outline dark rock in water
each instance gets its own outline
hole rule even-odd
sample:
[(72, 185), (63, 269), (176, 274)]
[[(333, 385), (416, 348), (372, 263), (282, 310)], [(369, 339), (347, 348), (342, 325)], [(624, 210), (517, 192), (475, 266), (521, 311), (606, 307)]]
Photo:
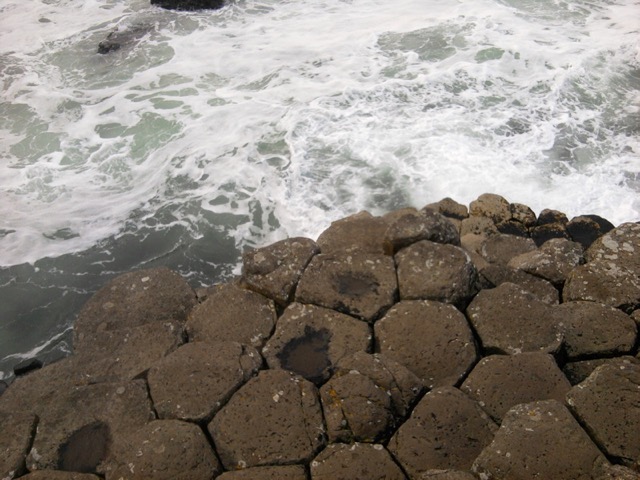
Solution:
[(306, 471), (304, 465), (287, 465), (285, 466), (269, 466), (248, 468), (240, 470), (226, 472), (215, 479), (217, 480), (257, 480), (308, 480)]
[(156, 5), (162, 8), (175, 10), (192, 11), (207, 9), (218, 9), (224, 7), (224, 0), (151, 0), (151, 5)]
[(126, 29), (113, 31), (108, 34), (107, 38), (99, 43), (97, 53), (102, 54), (107, 54), (118, 50), (122, 47), (134, 46), (140, 39), (150, 31), (151, 27), (144, 25), (137, 25)]
[(59, 451), (59, 461), (58, 466), (60, 470), (85, 473), (95, 473), (100, 463), (104, 461), (108, 455), (112, 440), (109, 426), (101, 421), (91, 423), (80, 428), (71, 435), (66, 442), (61, 445)]
[(311, 463), (311, 480), (352, 480), (356, 479), (379, 480), (405, 480), (405, 476), (383, 445), (379, 444), (353, 443), (355, 444), (333, 444), (326, 447)]
[(35, 370), (42, 368), (43, 364), (40, 360), (36, 358), (27, 359), (15, 365), (13, 369), (15, 376), (23, 375)]

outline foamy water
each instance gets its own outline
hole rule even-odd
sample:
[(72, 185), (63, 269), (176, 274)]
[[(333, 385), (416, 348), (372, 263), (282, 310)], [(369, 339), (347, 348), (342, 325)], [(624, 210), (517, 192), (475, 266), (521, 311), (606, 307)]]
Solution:
[[(194, 283), (211, 283), (228, 275), (236, 266), (240, 250), (297, 234), (315, 238), (331, 221), (364, 208), (377, 214), (406, 205), (420, 206), (447, 196), (466, 204), (483, 192), (494, 192), (538, 210), (548, 207), (564, 211), (569, 216), (594, 212), (616, 223), (640, 220), (640, 1), (479, 0), (474, 2), (409, 0), (295, 1), (232, 1), (222, 10), (197, 13), (168, 12), (148, 5), (148, 0), (121, 2), (116, 0), (24, 2), (5, 0), (0, 8), (0, 73), (4, 92), (0, 104), (0, 244), (0, 297), (6, 306), (0, 308), (0, 370), (29, 354), (69, 350), (66, 333), (80, 304), (110, 276), (130, 268), (166, 264), (190, 277)], [(97, 55), (97, 44), (113, 31), (138, 31), (137, 40), (108, 55)]]

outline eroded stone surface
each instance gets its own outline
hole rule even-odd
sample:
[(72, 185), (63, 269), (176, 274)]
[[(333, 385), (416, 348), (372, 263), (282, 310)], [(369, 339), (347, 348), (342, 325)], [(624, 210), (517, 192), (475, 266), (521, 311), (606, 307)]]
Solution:
[(545, 303), (554, 305), (559, 303), (559, 292), (551, 283), (538, 277), (536, 277), (521, 270), (517, 270), (501, 265), (490, 265), (480, 270), (479, 274), (481, 285), (485, 288), (492, 288), (507, 282), (515, 284), (532, 293)]
[(632, 356), (622, 356), (614, 358), (600, 358), (576, 361), (566, 363), (563, 368), (563, 372), (572, 385), (577, 385), (589, 377), (597, 367), (610, 363), (619, 367), (619, 366), (631, 363), (636, 363), (640, 362), (640, 359)]
[(388, 225), (384, 218), (372, 216), (369, 212), (363, 211), (331, 223), (331, 226), (321, 233), (318, 238), (317, 243), (323, 254), (342, 253), (359, 253), (384, 254), (382, 242), (383, 237)]
[(393, 255), (401, 249), (406, 247), (419, 241), (425, 240), (437, 243), (458, 245), (460, 241), (460, 237), (457, 229), (450, 219), (428, 208), (414, 212), (408, 212), (400, 216), (391, 222), (384, 235), (384, 249), (386, 254)]
[(498, 235), (500, 233), (495, 224), (490, 218), (482, 217), (472, 216), (462, 221), (460, 227), (460, 236), (462, 237), (469, 234), (480, 235), (487, 238), (494, 235)]
[(259, 293), (281, 305), (285, 307), (292, 298), (299, 279), (312, 257), (320, 251), (318, 245), (312, 240), (300, 237), (283, 240), (268, 246), (250, 251), (243, 254), (242, 282), (250, 289)]
[(493, 355), (482, 359), (475, 367), (461, 386), (461, 390), (477, 401), (492, 418), (499, 423), (506, 412), (515, 405), (540, 400), (554, 399), (562, 402), (571, 386), (551, 355), (542, 353), (523, 353), (515, 355)]
[(438, 202), (430, 204), (424, 207), (424, 209), (431, 209), (443, 215), (448, 218), (452, 218), (458, 220), (462, 220), (468, 217), (468, 209), (466, 205), (461, 204), (450, 198), (446, 197)]
[(220, 459), (227, 470), (264, 465), (280, 465), (309, 461), (324, 444), (324, 424), (317, 389), (311, 382), (284, 370), (265, 370), (241, 387), (222, 410), (216, 414), (209, 426), (209, 430), (216, 446)]
[(482, 410), (478, 404), (460, 391), (452, 387), (443, 387), (434, 390), (425, 395), (412, 412), (411, 416), (399, 429), (389, 442), (389, 449), (401, 463), (411, 478), (416, 478), (422, 473), (435, 469), (450, 469), (469, 470), (474, 460), (486, 445), (490, 443), (497, 427)]
[(640, 276), (640, 224), (636, 223), (624, 223), (601, 237), (592, 244), (585, 254), (587, 261), (590, 262), (597, 260), (611, 262), (623, 267)]
[(557, 238), (548, 241), (538, 249), (530, 252), (521, 254), (511, 259), (508, 263), (510, 267), (521, 270), (544, 279), (556, 285), (561, 286), (573, 269), (584, 262), (582, 246), (578, 243), (562, 238)]
[(593, 215), (585, 215), (574, 217), (566, 226), (567, 230), (573, 241), (578, 242), (586, 249), (596, 240), (601, 236), (614, 228), (612, 224), (603, 218)]
[(474, 462), (473, 469), (481, 478), (492, 479), (516, 478), (525, 480), (542, 479), (564, 480), (591, 479), (593, 470), (599, 462), (605, 462), (603, 455), (567, 409), (555, 399), (516, 405), (506, 414), (499, 429), (490, 445), (486, 447)]
[(536, 245), (530, 238), (526, 238), (519, 236), (504, 234), (499, 234), (488, 237), (483, 243), (481, 247), (480, 252), (487, 261), (492, 264), (506, 265), (513, 258), (524, 253), (530, 252), (536, 249)]
[(477, 361), (477, 353), (474, 338), (466, 319), (456, 308), (451, 305), (425, 300), (409, 300), (400, 302), (390, 309), (384, 317), (375, 324), (376, 350), (405, 366), (420, 378), (426, 387), (430, 388), (447, 385), (456, 385)]
[(226, 472), (215, 479), (218, 480), (308, 480), (304, 465), (289, 465), (287, 466), (269, 466), (248, 468), (241, 470)]
[(311, 463), (311, 480), (352, 480), (356, 479), (379, 480), (406, 480), (402, 471), (392, 459), (388, 451), (380, 444), (352, 443), (354, 444), (332, 444), (326, 447)]
[(254, 375), (262, 364), (262, 358), (255, 349), (233, 342), (222, 342), (214, 344), (197, 342), (184, 345), (170, 355), (156, 363), (148, 372), (148, 385), (155, 409), (160, 419), (178, 419), (198, 422), (210, 418), (230, 397), (242, 384)]
[(314, 304), (352, 315), (367, 321), (373, 321), (385, 310), (394, 303), (397, 293), (397, 280), (393, 259), (384, 255), (354, 253), (335, 255), (318, 254), (313, 258), (303, 274), (296, 291), (295, 298), (297, 302)]
[(371, 342), (371, 331), (367, 324), (351, 317), (322, 307), (294, 303), (289, 306), (278, 320), (275, 332), (263, 349), (262, 352), (270, 368), (280, 368), (292, 371), (317, 384), (321, 384), (329, 378), (336, 363), (345, 356), (369, 349)]
[(276, 316), (274, 302), (258, 293), (240, 288), (232, 284), (227, 284), (216, 287), (215, 291), (210, 292), (206, 300), (194, 308), (188, 319), (186, 326), (190, 341), (202, 341), (212, 343), (223, 341), (232, 341), (260, 348), (269, 337), (275, 324)]
[(85, 473), (70, 472), (50, 470), (46, 470), (42, 471), (35, 471), (19, 478), (26, 480), (100, 480), (101, 477), (93, 474)]
[(476, 480), (475, 476), (469, 472), (457, 470), (446, 470), (434, 469), (423, 473), (417, 478), (420, 480)]
[(486, 217), (490, 219), (496, 224), (510, 220), (512, 218), (511, 209), (509, 202), (501, 196), (494, 194), (487, 193), (479, 196), (476, 200), (472, 201), (469, 207), (469, 211), (472, 216)]
[(18, 477), (26, 473), (25, 464), (25, 460), (33, 438), (35, 434), (35, 430), (37, 423), (37, 418), (34, 414), (14, 413), (4, 412), (0, 411), (0, 424), (2, 432), (0, 435), (0, 478), (10, 480)]

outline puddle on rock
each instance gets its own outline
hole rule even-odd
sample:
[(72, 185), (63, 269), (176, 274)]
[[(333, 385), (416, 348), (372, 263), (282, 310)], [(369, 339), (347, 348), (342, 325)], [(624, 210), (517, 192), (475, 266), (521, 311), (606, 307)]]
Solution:
[(335, 285), (338, 293), (351, 296), (360, 296), (377, 291), (379, 284), (373, 277), (369, 276), (356, 275), (352, 273), (337, 274)]
[(74, 432), (64, 444), (60, 447), (59, 454), (59, 469), (66, 471), (85, 473), (95, 473), (98, 466), (106, 457), (108, 453), (111, 441), (110, 429), (108, 425), (102, 422), (95, 422), (85, 426)]
[(317, 384), (322, 383), (328, 376), (331, 364), (328, 354), (329, 345), (331, 337), (331, 332), (324, 328), (317, 330), (309, 326), (305, 326), (304, 335), (290, 340), (277, 356), (281, 364), (282, 368), (292, 371)]

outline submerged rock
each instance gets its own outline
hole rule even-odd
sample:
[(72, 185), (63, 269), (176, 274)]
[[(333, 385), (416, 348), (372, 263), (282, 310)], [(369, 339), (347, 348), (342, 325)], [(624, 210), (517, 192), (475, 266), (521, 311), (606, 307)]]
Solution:
[(218, 9), (223, 7), (225, 3), (224, 0), (151, 0), (151, 5), (156, 5), (162, 8), (176, 10), (191, 11), (209, 9)]

